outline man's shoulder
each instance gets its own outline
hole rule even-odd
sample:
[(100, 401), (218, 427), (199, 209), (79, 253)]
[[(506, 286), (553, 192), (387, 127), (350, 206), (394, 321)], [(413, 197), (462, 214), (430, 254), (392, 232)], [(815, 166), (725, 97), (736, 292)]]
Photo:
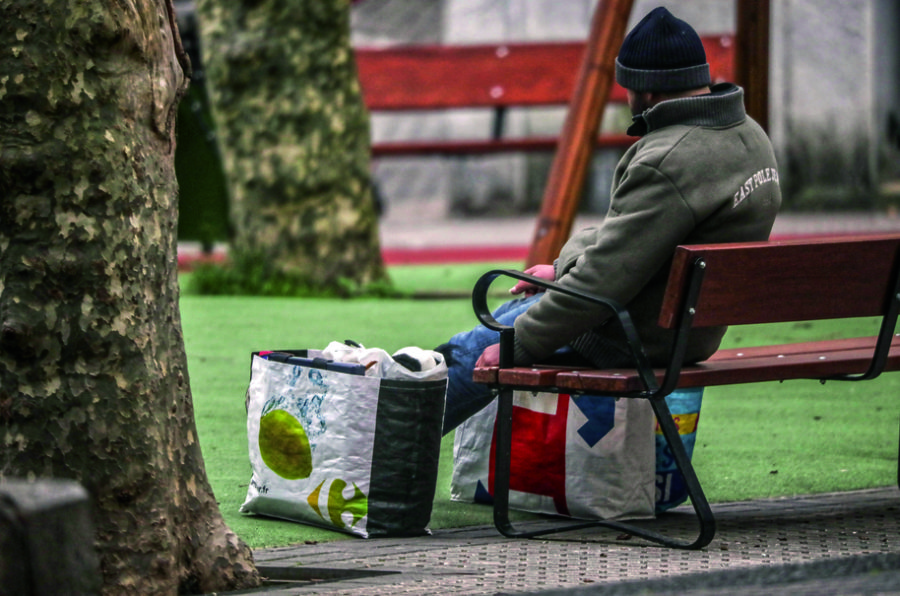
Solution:
[(630, 149), (623, 159), (627, 159), (627, 166), (634, 166), (641, 165), (653, 167), (659, 167), (666, 158), (677, 148), (682, 145), (696, 127), (678, 124), (674, 124), (652, 132), (638, 140)]
[(747, 119), (729, 126), (716, 128), (682, 124), (674, 124), (648, 134), (632, 146), (633, 152), (627, 165), (643, 165), (663, 169), (669, 167), (683, 167), (695, 162), (706, 163), (710, 161), (726, 161), (732, 156), (745, 156), (760, 150), (768, 152), (771, 144), (764, 131), (751, 119)]

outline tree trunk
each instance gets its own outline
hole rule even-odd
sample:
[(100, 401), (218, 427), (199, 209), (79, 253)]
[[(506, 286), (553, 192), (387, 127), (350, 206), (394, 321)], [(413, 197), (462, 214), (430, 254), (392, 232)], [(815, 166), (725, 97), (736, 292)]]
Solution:
[(105, 594), (168, 594), (206, 592), (259, 585), (249, 549), (224, 524), (207, 480), (195, 429), (178, 304), (176, 256), (177, 189), (173, 163), (175, 107), (186, 86), (187, 64), (176, 33), (170, 0), (97, 1), (55, 0), (0, 0), (0, 38), (6, 55), (0, 62), (0, 422), (0, 477), (49, 477), (78, 479), (94, 500), (97, 551), (100, 557)]
[(369, 168), (369, 119), (362, 99), (349, 37), (349, 2), (345, 0), (202, 0), (199, 5), (203, 59), (230, 186), (232, 221), (236, 234), (231, 249), (236, 256), (272, 265), (289, 278), (314, 288), (339, 289), (348, 285), (356, 288), (386, 279), (380, 252)]

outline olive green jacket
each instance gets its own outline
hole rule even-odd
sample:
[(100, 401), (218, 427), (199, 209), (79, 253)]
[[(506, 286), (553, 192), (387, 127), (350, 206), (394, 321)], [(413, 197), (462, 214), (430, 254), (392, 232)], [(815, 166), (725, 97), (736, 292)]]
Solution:
[[(576, 232), (561, 250), (556, 266), (556, 281), (564, 286), (616, 300), (630, 312), (649, 359), (654, 365), (665, 365), (671, 351), (673, 334), (658, 327), (657, 321), (673, 253), (678, 245), (767, 240), (781, 201), (778, 172), (771, 143), (762, 128), (745, 113), (742, 88), (728, 83), (714, 86), (711, 94), (665, 101), (637, 116), (628, 133), (643, 137), (627, 150), (615, 169), (610, 208), (601, 226)], [(599, 366), (609, 366), (609, 346), (624, 345), (618, 325), (609, 320), (609, 311), (551, 290), (516, 320), (516, 364), (525, 365), (540, 361), (567, 344)], [(686, 355), (687, 363), (705, 359), (717, 349), (726, 330), (722, 327), (693, 330)]]

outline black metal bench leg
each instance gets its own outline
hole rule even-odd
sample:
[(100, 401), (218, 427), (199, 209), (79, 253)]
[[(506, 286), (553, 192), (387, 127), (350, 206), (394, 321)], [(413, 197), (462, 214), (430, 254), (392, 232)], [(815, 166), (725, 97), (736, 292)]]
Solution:
[(678, 469), (684, 477), (688, 493), (700, 526), (697, 538), (691, 542), (673, 539), (657, 532), (626, 523), (606, 520), (597, 520), (569, 523), (531, 531), (522, 531), (515, 529), (509, 519), (509, 500), (512, 428), (513, 390), (505, 388), (500, 391), (498, 402), (493, 494), (494, 504), (494, 523), (498, 531), (505, 536), (513, 538), (528, 538), (592, 527), (607, 527), (669, 547), (684, 549), (699, 549), (709, 544), (715, 534), (715, 520), (692, 466), (664, 398), (650, 399), (664, 435), (669, 443)]
[(682, 474), (690, 501), (696, 515), (699, 525), (699, 533), (695, 542), (685, 548), (698, 549), (709, 544), (715, 535), (716, 529), (715, 519), (680, 435), (664, 397), (653, 397), (650, 401), (658, 422), (675, 460), (678, 471)]
[(494, 469), (494, 483), (493, 494), (495, 526), (502, 535), (509, 537), (522, 537), (521, 533), (515, 531), (509, 519), (509, 496), (511, 465), (511, 455), (513, 392), (511, 389), (502, 389), (498, 397), (496, 443)]

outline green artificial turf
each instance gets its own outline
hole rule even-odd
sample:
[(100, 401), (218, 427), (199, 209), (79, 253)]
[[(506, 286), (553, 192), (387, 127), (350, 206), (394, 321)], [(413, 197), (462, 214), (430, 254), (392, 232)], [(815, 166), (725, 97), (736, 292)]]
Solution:
[[(238, 512), (250, 478), (244, 400), (249, 378), (250, 352), (258, 349), (321, 348), (331, 341), (349, 339), (391, 351), (410, 344), (430, 348), (476, 323), (468, 297), (437, 299), (434, 295), (467, 296), (478, 276), (494, 264), (393, 267), (390, 274), (400, 290), (428, 295), (431, 299), (301, 299), (182, 296), (181, 311), (198, 432), (210, 481), (228, 525), (254, 549), (302, 542), (343, 539), (345, 534), (278, 520), (244, 516)], [(897, 407), (891, 397), (900, 394), (900, 375), (887, 374), (871, 382), (855, 383), (796, 381), (709, 388), (705, 391), (694, 462), (709, 500), (717, 502), (887, 486), (896, 482), (898, 425)], [(733, 328), (725, 338), (726, 347), (787, 343), (819, 338), (872, 335), (878, 327), (872, 318), (808, 323)], [(442, 442), (439, 480), (431, 522), (433, 528), (491, 524), (491, 510), (486, 506), (450, 502), (449, 481), (452, 465), (452, 435)], [(499, 300), (509, 281), (500, 279), (495, 285)]]

